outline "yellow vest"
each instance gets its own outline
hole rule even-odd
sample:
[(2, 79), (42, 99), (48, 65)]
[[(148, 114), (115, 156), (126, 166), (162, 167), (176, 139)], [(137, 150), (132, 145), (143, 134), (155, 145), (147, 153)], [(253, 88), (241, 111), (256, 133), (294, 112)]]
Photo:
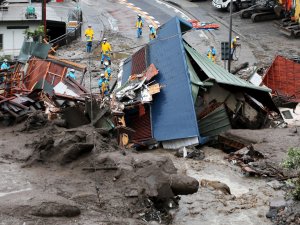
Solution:
[(101, 47), (103, 54), (107, 54), (105, 55), (110, 54), (108, 53), (112, 51), (111, 48), (110, 44), (107, 42), (106, 43), (102, 42)]
[(85, 31), (85, 35), (88, 36), (90, 36), (92, 39), (94, 35), (94, 32), (92, 28), (87, 28)]
[(142, 28), (143, 26), (142, 20), (139, 21), (139, 19), (136, 23), (136, 27), (138, 28)]

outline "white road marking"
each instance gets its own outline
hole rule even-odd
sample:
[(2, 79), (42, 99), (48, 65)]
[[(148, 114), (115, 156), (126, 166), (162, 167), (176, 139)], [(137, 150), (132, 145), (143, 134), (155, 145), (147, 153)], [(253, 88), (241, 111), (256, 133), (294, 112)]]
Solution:
[(204, 30), (200, 30), (200, 35), (199, 33), (200, 38), (203, 38), (208, 39), (207, 35), (202, 31)]

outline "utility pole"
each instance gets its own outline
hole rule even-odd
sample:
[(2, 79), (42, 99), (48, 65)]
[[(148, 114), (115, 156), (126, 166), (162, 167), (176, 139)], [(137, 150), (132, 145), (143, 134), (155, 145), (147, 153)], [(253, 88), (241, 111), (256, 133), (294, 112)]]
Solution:
[(231, 50), (232, 52), (231, 47), (232, 31), (232, 4), (233, 6), (232, 0), (230, 2), (230, 19), (229, 34), (229, 53), (228, 66), (228, 70), (230, 73), (231, 65)]
[(42, 18), (44, 29), (44, 36), (46, 39), (47, 31), (47, 27), (46, 12), (46, 0), (42, 0)]

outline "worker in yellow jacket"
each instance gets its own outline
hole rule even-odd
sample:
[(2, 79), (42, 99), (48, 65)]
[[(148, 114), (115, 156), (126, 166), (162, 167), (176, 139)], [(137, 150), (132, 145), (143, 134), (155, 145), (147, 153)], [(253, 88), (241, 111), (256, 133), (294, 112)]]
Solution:
[(87, 43), (86, 44), (86, 50), (89, 54), (92, 50), (92, 43), (94, 36), (94, 30), (93, 30), (91, 25), (89, 24), (87, 29), (85, 31), (85, 35)]
[(240, 38), (238, 37), (240, 36), (238, 36), (234, 37), (231, 41), (231, 59), (233, 59), (233, 56), (236, 50), (236, 47), (241, 45), (238, 43), (238, 42)]
[(136, 16), (138, 17), (136, 22), (137, 34), (137, 38), (139, 38), (142, 34), (143, 21), (141, 15), (139, 14)]
[(107, 40), (106, 38), (103, 38), (101, 45), (101, 64), (102, 66), (105, 59), (109, 62), (109, 65), (111, 65), (111, 60), (110, 56), (113, 55), (112, 49), (110, 44)]

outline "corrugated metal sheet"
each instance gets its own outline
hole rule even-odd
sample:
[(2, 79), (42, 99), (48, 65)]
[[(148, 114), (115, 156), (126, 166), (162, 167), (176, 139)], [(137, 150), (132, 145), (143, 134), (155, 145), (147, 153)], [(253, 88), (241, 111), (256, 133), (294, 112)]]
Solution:
[(198, 121), (199, 128), (199, 132), (204, 136), (215, 136), (227, 130), (231, 129), (231, 124), (227, 114), (226, 108), (225, 107), (223, 103), (221, 106), (220, 106), (212, 112), (205, 117)]
[(186, 43), (184, 43), (184, 46), (187, 51), (200, 67), (208, 77), (214, 80), (218, 83), (230, 85), (235, 86), (252, 89), (266, 92), (270, 92), (271, 90), (267, 88), (263, 87), (259, 87), (252, 84), (230, 73), (222, 67), (214, 63), (206, 57), (200, 54)]
[(143, 109), (143, 113), (141, 116), (140, 113), (136, 108), (134, 112), (132, 112), (126, 113), (126, 125), (130, 128), (131, 128), (136, 131), (132, 134), (132, 135), (131, 139), (135, 142), (140, 142), (152, 139), (151, 121), (150, 118), (150, 109), (148, 108), (144, 110)]
[(31, 55), (36, 56), (42, 59), (46, 59), (48, 55), (49, 49), (50, 51), (51, 45), (49, 44), (47, 44), (35, 42), (28, 42), (24, 41), (18, 57), (18, 61), (22, 62), (26, 62), (30, 57)]
[(154, 138), (158, 141), (162, 141), (195, 137), (199, 137), (199, 133), (196, 118), (190, 83), (188, 68), (185, 55), (180, 27), (182, 23), (186, 30), (188, 25), (180, 19), (175, 17), (160, 27), (158, 38), (152, 41), (149, 45), (149, 61), (155, 65), (159, 71), (159, 75), (154, 79), (159, 83), (166, 86), (162, 89), (160, 93), (154, 96), (154, 100), (152, 106), (152, 116), (153, 132)]
[(65, 75), (66, 73), (67, 68), (49, 61), (43, 60), (37, 58), (33, 58), (29, 61), (29, 65), (24, 81), (26, 88), (31, 90), (38, 81), (45, 78), (46, 81), (50, 84), (54, 86), (60, 82)]
[(300, 64), (293, 61), (285, 58), (281, 56), (276, 56), (276, 57), (273, 62), (269, 69), (267, 71), (263, 79), (263, 83), (274, 91), (277, 91), (279, 95), (291, 96), (295, 96), (295, 98), (290, 100), (300, 102)]
[(147, 47), (146, 46), (135, 52), (132, 56), (132, 67), (131, 74), (139, 74), (146, 70), (147, 65), (146, 60), (146, 51)]
[(122, 84), (124, 84), (128, 79), (131, 74), (132, 68), (132, 57), (129, 57), (129, 58), (125, 60), (122, 68), (123, 71), (122, 76)]
[(187, 62), (190, 76), (192, 92), (194, 103), (196, 102), (196, 99), (198, 95), (200, 85), (201, 86), (203, 86), (203, 83), (199, 78), (192, 65), (191, 64), (190, 60), (187, 56), (186, 58)]

